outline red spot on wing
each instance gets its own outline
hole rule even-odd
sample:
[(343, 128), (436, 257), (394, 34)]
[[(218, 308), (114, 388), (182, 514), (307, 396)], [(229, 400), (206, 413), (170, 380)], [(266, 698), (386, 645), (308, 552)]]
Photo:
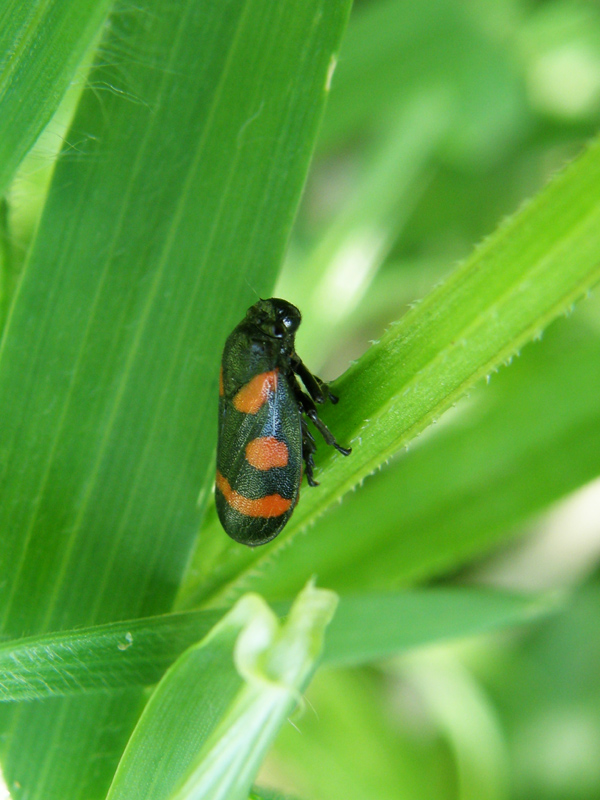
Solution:
[(268, 399), (270, 394), (277, 390), (278, 370), (274, 370), (257, 375), (239, 390), (233, 399), (233, 404), (237, 411), (249, 414), (256, 414)]
[(219, 395), (221, 398), (224, 394), (223, 377), (223, 369), (221, 365), (221, 367), (219, 377)]
[(229, 506), (240, 513), (246, 516), (256, 518), (270, 518), (279, 516), (287, 512), (291, 507), (292, 501), (282, 497), (278, 494), (268, 495), (262, 498), (256, 499), (250, 499), (245, 497), (232, 489), (227, 479), (217, 470), (216, 481), (216, 486), (222, 493)]
[(289, 459), (289, 452), (286, 444), (272, 436), (258, 437), (248, 443), (245, 450), (246, 459), (250, 465), (262, 471), (266, 471), (275, 467), (283, 467), (287, 466)]

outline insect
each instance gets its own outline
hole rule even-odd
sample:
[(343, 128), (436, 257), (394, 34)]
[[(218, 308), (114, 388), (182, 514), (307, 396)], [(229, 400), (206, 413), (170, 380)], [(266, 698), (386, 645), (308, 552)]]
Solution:
[[(312, 487), (319, 485), (313, 478), (315, 441), (307, 425), (307, 419), (311, 420), (326, 442), (347, 457), (352, 449), (340, 446), (324, 423), (319, 419), (315, 403), (339, 402), (324, 382), (309, 371), (295, 352), (295, 335), (301, 321), (300, 310), (283, 299), (272, 298), (255, 303), (225, 341), (221, 368), (216, 482), (216, 506), (220, 520), (227, 534), (238, 542), (251, 546), (265, 544), (279, 534), (290, 518), (298, 501), (304, 461), (307, 482)], [(306, 391), (302, 389), (296, 376), (301, 379)]]

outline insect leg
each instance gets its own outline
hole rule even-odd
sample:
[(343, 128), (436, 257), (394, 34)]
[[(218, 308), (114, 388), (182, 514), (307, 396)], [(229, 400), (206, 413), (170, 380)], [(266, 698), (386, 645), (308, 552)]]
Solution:
[(314, 462), (313, 455), (316, 450), (315, 440), (307, 426), (306, 419), (301, 414), (302, 448), (302, 456), (305, 463), (305, 471), (308, 484), (312, 487), (320, 485), (313, 479)]
[(297, 382), (293, 380), (293, 387), (296, 398), (302, 412), (308, 416), (323, 437), (326, 443), (332, 446), (342, 454), (348, 456), (351, 452), (351, 448), (345, 448), (338, 444), (335, 438), (325, 424), (319, 418), (313, 399), (303, 392)]
[(291, 357), (291, 365), (294, 372), (300, 377), (313, 401), (322, 405), (328, 397), (333, 404), (337, 403), (339, 398), (330, 392), (327, 383), (312, 373), (310, 371), (295, 352)]

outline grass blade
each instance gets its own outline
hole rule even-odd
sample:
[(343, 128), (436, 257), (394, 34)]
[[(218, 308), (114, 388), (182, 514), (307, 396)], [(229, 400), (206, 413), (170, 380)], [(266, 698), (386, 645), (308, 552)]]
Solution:
[(528, 597), (473, 588), (453, 587), (440, 589), (427, 589), (388, 594), (355, 595), (342, 598), (327, 636), (323, 660), (324, 664), (335, 666), (362, 664), (412, 649), (455, 639), (476, 636), (506, 627), (528, 623), (544, 616), (559, 607), (555, 597)]
[[(301, 585), (305, 575), (316, 572), (321, 582), (342, 594), (395, 588), (431, 578), (457, 568), (519, 533), (528, 521), (561, 498), (600, 475), (600, 371), (589, 367), (600, 362), (600, 338), (591, 325), (571, 319), (560, 319), (536, 346), (527, 349), (518, 361), (473, 393), (464, 414), (458, 413), (454, 424), (442, 425), (383, 470), (366, 481), (364, 486), (333, 508), (288, 549), (283, 549), (262, 571), (261, 590), (270, 598), (285, 597)], [(597, 302), (589, 301), (590, 316), (597, 315)]]
[[(336, 407), (326, 409), (323, 415), (340, 442), (353, 444), (354, 450), (350, 459), (320, 450), (319, 489), (305, 492), (290, 524), (276, 540), (257, 551), (243, 553), (234, 560), (221, 552), (213, 559), (198, 550), (196, 600), (210, 597), (210, 602), (222, 605), (262, 580), (265, 565), (298, 532), (414, 437), (483, 377), (506, 362), (556, 317), (564, 312), (600, 279), (600, 140), (596, 141), (581, 157), (548, 185), (538, 196), (483, 243), (460, 269), (412, 310), (335, 383), (334, 390), (342, 399)], [(204, 541), (218, 538), (212, 523)], [(222, 545), (225, 554), (233, 552), (233, 545)]]
[[(175, 5), (151, 0), (115, 14), (102, 45), (102, 61), (91, 73), (92, 86), (83, 93), (70, 135), (82, 143), (77, 151), (59, 160), (45, 209), (0, 345), (0, 408), (4, 417), (0, 445), (3, 631), (18, 635), (168, 611), (202, 514), (198, 496), (212, 464), (219, 357), (224, 337), (257, 291), (267, 293), (273, 284), (301, 192), (327, 90), (327, 75), (348, 14), (348, 2), (313, 0), (278, 6), (264, 0), (191, 1)], [(5, 774), (30, 798), (95, 798), (103, 795), (141, 699), (135, 694), (129, 699), (33, 703), (5, 721)]]
[[(153, 685), (186, 649), (201, 640), (222, 617), (223, 610), (206, 610), (132, 620), (61, 633), (53, 633), (5, 643), (0, 647), (0, 702), (37, 699), (109, 689)], [(452, 588), (418, 590), (387, 594), (368, 594), (341, 596), (336, 614), (329, 627), (323, 658), (325, 664), (333, 665), (367, 663), (380, 658), (420, 646), (481, 633), (531, 621), (554, 609), (556, 603), (553, 598), (524, 597), (475, 589)], [(275, 605), (278, 614), (287, 615), (290, 604)]]
[(86, 51), (98, 36), (111, 5), (113, 0), (79, 0), (70, 4), (56, 0), (38, 0), (28, 3), (10, 0), (0, 15), (0, 196), (5, 192), (17, 168), (50, 120), (73, 79)]

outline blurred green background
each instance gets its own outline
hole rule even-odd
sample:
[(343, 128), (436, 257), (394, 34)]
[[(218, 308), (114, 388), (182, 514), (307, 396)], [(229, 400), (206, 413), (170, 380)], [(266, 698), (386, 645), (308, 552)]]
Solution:
[[(365, 667), (320, 669), (259, 774), (259, 785), (301, 800), (594, 800), (600, 794), (600, 297), (584, 282), (584, 299), (536, 336), (511, 363), (493, 370), (429, 428), (393, 457), (381, 438), (380, 470), (366, 478), (350, 458), (340, 468), (320, 446), (317, 462), (326, 499), (305, 489), (287, 542), (253, 552), (228, 541), (216, 521), (211, 497), (218, 363), (224, 337), (258, 295), (286, 297), (303, 311), (296, 349), (310, 369), (333, 381), (444, 280), (557, 172), (584, 151), (600, 127), (600, 7), (597, 2), (504, 0), (356, 0), (338, 53), (347, 3), (310, 0), (293, 8), (254, 0), (179, 4), (152, 0), (136, 5), (74, 2), (89, 26), (72, 19), (32, 51), (58, 56), (52, 36), (65, 43), (64, 67), (52, 96), (36, 73), (21, 95), (32, 100), (18, 146), (0, 125), (0, 180), (9, 180), (0, 208), (0, 324), (6, 328), (0, 349), (0, 459), (4, 636), (14, 638), (191, 608), (222, 607), (251, 587), (270, 601), (289, 601), (315, 572), (320, 585), (368, 605), (378, 592), (488, 589), (539, 599), (546, 612), (538, 622), (525, 602), (519, 627), (456, 640), (456, 632), (510, 626), (519, 613), (500, 621), (473, 596), (464, 619), (451, 609), (428, 647), (408, 647), (433, 618), (390, 619), (384, 651), (409, 650)], [(0, 714), (2, 764), (14, 798), (76, 800), (103, 798), (137, 716), (142, 696), (135, 689), (123, 694), (37, 701)], [(350, 389), (324, 416), (344, 443), (347, 434), (360, 455), (360, 430), (345, 428), (344, 409), (362, 407)], [(358, 629), (355, 661), (373, 661), (367, 646), (361, 657)], [(0, 101), (19, 105), (0, 81)]]

